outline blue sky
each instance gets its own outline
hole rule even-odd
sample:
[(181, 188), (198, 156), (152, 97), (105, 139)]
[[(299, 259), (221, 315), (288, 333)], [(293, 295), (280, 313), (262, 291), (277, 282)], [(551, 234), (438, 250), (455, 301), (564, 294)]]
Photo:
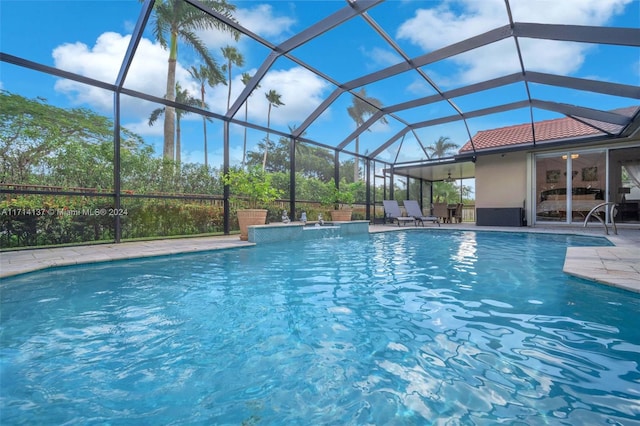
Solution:
[[(0, 0), (0, 51), (108, 82), (113, 82), (141, 7), (137, 0), (82, 1)], [(504, 0), (424, 1), (392, 0), (370, 9), (368, 13), (409, 57), (415, 57), (507, 24)], [(635, 85), (640, 84), (640, 56), (638, 48), (591, 45), (543, 40), (520, 39), (525, 65), (529, 70)], [(319, 70), (339, 84), (401, 62), (402, 58), (359, 17), (292, 51), (292, 55)], [(283, 131), (298, 125), (336, 88), (331, 82), (314, 75), (283, 56), (276, 61), (249, 102), (249, 120), (266, 127), (268, 104), (263, 93), (272, 89), (281, 94), (284, 105), (272, 110), (271, 127)], [(628, 27), (640, 27), (640, 0), (511, 0), (514, 21)], [(345, 6), (347, 1), (250, 1), (230, 2), (237, 6), (236, 19), (244, 26), (276, 45)], [(512, 38), (422, 68), (443, 91), (520, 71)], [(58, 106), (82, 106), (111, 117), (113, 96), (109, 93), (1, 63), (0, 88), (29, 97), (41, 96)], [(161, 97), (165, 90), (167, 54), (159, 45), (148, 29), (138, 51), (125, 86)], [(246, 59), (243, 67), (233, 69), (232, 100), (242, 91), (241, 72), (255, 73), (270, 51), (246, 36), (236, 43), (224, 33), (211, 31), (198, 34), (222, 64), (221, 47), (234, 44)], [(367, 94), (381, 100), (386, 107), (436, 93), (416, 72), (409, 72), (366, 86)], [(355, 128), (346, 111), (352, 96), (341, 96), (306, 132), (306, 137), (331, 146), (339, 145)], [(637, 100), (531, 85), (532, 97), (607, 110), (637, 104)], [(123, 125), (138, 133), (158, 149), (161, 145), (162, 124), (147, 126), (148, 115), (160, 106), (124, 97)], [(462, 110), (471, 111), (501, 103), (527, 99), (524, 85), (519, 84), (453, 100)], [(193, 115), (183, 118), (183, 160), (203, 161), (201, 117)], [(387, 123), (379, 123), (360, 137), (360, 152), (371, 151), (405, 127), (401, 121), (390, 118)], [(452, 124), (416, 130), (416, 135), (426, 146), (445, 135), (461, 147), (469, 138), (461, 121)], [(470, 132), (523, 123), (531, 119), (526, 109), (469, 120)], [(447, 102), (438, 103), (397, 113), (399, 119), (412, 123), (455, 114)], [(388, 161), (425, 158), (411, 132), (404, 138), (379, 156)], [(199, 62), (190, 50), (181, 47), (177, 77), (182, 86), (198, 97), (198, 87), (186, 70)], [(211, 141), (209, 164), (221, 164), (221, 124), (213, 123), (207, 125)], [(211, 110), (223, 114), (226, 108), (227, 85), (208, 89), (207, 102)], [(232, 126), (232, 163), (241, 158), (242, 128)], [(263, 132), (249, 131), (249, 150), (265, 136)], [(558, 118), (558, 114), (535, 110), (535, 120)], [(243, 120), (244, 106), (237, 117)]]

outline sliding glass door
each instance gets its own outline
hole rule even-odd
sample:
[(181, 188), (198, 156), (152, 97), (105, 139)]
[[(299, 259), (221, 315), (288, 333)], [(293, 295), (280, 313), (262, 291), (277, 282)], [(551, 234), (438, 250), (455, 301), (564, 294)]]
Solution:
[(609, 179), (611, 191), (610, 192), (610, 199), (618, 204), (615, 219), (616, 223), (636, 223), (640, 222), (640, 147), (633, 148), (610, 150), (610, 158)]
[(562, 222), (566, 221), (566, 202), (567, 160), (562, 158), (562, 154), (554, 154), (552, 155), (540, 155), (536, 157), (536, 222)]
[(572, 171), (571, 186), (571, 197), (568, 197), (570, 204), (567, 210), (572, 212), (570, 217), (573, 222), (583, 222), (590, 211), (595, 207), (605, 202), (606, 194), (606, 151), (590, 151), (581, 153), (574, 153), (570, 155)]
[(588, 213), (599, 204), (605, 202), (606, 196), (607, 166), (606, 151), (600, 150), (598, 151), (576, 151), (536, 156), (536, 222), (549, 222), (562, 223), (583, 222)]

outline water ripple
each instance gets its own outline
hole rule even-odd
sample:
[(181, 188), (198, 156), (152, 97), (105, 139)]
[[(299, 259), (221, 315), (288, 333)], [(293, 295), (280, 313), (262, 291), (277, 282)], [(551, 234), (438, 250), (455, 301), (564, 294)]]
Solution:
[(561, 260), (567, 244), (602, 243), (574, 238), (425, 231), (387, 234), (351, 240), (339, 239), (183, 256), (118, 263), (111, 266), (69, 268), (10, 280), (2, 284), (0, 398), (3, 424), (81, 424), (104, 423), (141, 424), (534, 424), (640, 424), (640, 302), (636, 296), (562, 275)]

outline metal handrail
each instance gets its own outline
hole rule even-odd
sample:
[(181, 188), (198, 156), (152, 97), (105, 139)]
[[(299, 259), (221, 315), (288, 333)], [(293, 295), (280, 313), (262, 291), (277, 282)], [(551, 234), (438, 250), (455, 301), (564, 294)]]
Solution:
[(613, 226), (614, 232), (617, 236), (617, 228), (615, 222), (615, 216), (614, 211), (617, 206), (617, 202), (604, 202), (599, 204), (592, 208), (590, 212), (586, 215), (584, 223), (584, 227), (586, 228), (590, 217), (592, 216), (599, 220), (604, 226), (606, 235), (609, 235), (608, 226), (607, 228), (606, 220), (604, 220), (598, 215), (593, 215), (597, 210), (604, 206), (611, 205), (610, 214), (611, 222)]

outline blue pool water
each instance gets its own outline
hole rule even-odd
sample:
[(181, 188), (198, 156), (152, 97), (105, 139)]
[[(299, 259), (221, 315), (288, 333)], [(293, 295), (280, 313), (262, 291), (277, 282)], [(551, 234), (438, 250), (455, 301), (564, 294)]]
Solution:
[(312, 425), (371, 424), (383, 425), (448, 424), (640, 424), (640, 299), (638, 295), (576, 279), (561, 273), (566, 246), (607, 244), (604, 239), (554, 235), (410, 230), (345, 239), (336, 238), (60, 269), (4, 280), (1, 289), (1, 321), (0, 424), (14, 424), (289, 424)]

